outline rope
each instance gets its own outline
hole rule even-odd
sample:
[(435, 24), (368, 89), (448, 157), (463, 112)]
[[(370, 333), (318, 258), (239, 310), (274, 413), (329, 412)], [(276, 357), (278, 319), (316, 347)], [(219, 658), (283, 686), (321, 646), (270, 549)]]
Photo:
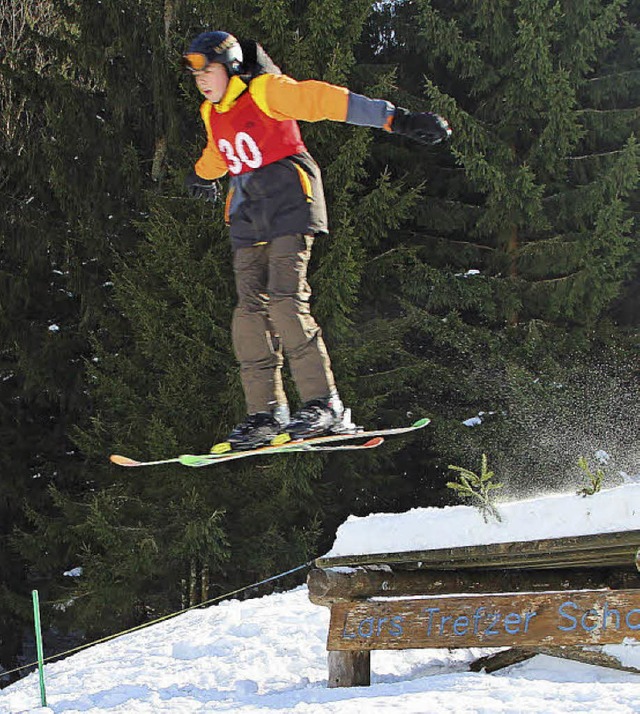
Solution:
[[(91, 647), (146, 628), (170, 619), (192, 610), (201, 608), (271, 582), (282, 578), (311, 566), (316, 561), (312, 560), (289, 570), (235, 590), (200, 603), (128, 629), (79, 646), (63, 652), (44, 658), (43, 662), (47, 663)], [(6, 671), (0, 671), (0, 679), (9, 675), (38, 665), (37, 661)]]

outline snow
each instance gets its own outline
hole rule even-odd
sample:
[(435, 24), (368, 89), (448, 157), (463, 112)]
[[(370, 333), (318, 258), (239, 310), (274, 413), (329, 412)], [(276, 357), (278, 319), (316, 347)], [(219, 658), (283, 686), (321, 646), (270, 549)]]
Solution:
[(640, 675), (541, 656), (494, 674), (468, 672), (468, 666), (483, 650), (418, 650), (372, 653), (372, 687), (328, 689), (325, 644), (330, 612), (309, 602), (306, 586), (293, 591), (243, 602), (232, 600), (215, 607), (189, 612), (174, 619), (94, 647), (45, 667), (48, 709), (40, 708), (36, 672), (0, 692), (0, 713), (65, 714), (115, 712), (130, 714), (180, 714), (225, 712), (235, 714), (291, 712), (302, 714), (359, 714), (372, 712), (431, 713), (505, 713), (554, 714), (562, 712), (626, 714), (640, 710)]
[(554, 494), (532, 499), (497, 504), (501, 522), (491, 519), (486, 524), (478, 509), (467, 506), (456, 506), (441, 508), (417, 508), (402, 514), (375, 514), (364, 517), (351, 516), (339, 527), (335, 541), (327, 557), (394, 552), (414, 551), (516, 541), (524, 541), (640, 529), (640, 483), (628, 483), (620, 487), (604, 490), (594, 496), (585, 497), (574, 494)]
[(480, 411), (477, 416), (468, 419), (462, 422), (463, 425), (469, 427), (480, 426), (483, 422), (483, 417), (486, 415), (493, 415), (497, 412), (488, 412)]
[(463, 273), (457, 273), (456, 272), (455, 277), (461, 277), (466, 278), (476, 276), (481, 274), (481, 271), (477, 269), (470, 269)]
[[(231, 600), (209, 608), (190, 611), (172, 619), (98, 645), (45, 667), (48, 707), (40, 707), (37, 672), (0, 691), (0, 714), (99, 714), (103, 712), (127, 714), (215, 714), (273, 714), (281, 711), (302, 714), (365, 714), (381, 712), (408, 714), (502, 714), (524, 712), (531, 714), (627, 714), (640, 711), (640, 675), (540, 655), (494, 674), (468, 672), (469, 664), (488, 650), (444, 649), (372, 652), (372, 687), (327, 689), (326, 638), (330, 611), (310, 603), (306, 586), (291, 591), (246, 601)], [(416, 509), (406, 514), (378, 514), (363, 518), (351, 518), (340, 528), (332, 552), (356, 553), (369, 536), (373, 550), (387, 550), (409, 544), (409, 549), (555, 536), (637, 528), (640, 486), (630, 484), (586, 498), (565, 494), (500, 505), (503, 524), (486, 523), (470, 507)], [(640, 647), (626, 644), (602, 648), (605, 653), (618, 657), (625, 665), (640, 668)]]
[(63, 571), (63, 576), (72, 577), (78, 577), (82, 576), (83, 572), (83, 568), (81, 567), (76, 567), (64, 572)]
[(466, 420), (462, 422), (464, 426), (470, 427), (482, 425), (482, 419), (478, 416), (477, 416)]

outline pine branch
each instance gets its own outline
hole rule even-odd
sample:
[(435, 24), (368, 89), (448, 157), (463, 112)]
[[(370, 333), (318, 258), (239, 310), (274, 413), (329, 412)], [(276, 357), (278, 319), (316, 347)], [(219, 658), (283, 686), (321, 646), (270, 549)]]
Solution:
[(640, 70), (635, 69), (621, 72), (613, 72), (609, 74), (605, 75), (598, 76), (587, 79), (587, 82), (591, 83), (609, 80), (609, 79), (621, 77), (629, 75), (636, 75), (640, 74)]
[(413, 233), (411, 234), (417, 238), (423, 238), (434, 240), (439, 240), (446, 241), (448, 244), (468, 246), (480, 250), (484, 250), (494, 252), (497, 250), (495, 246), (491, 246), (470, 241), (455, 240), (448, 237), (435, 235), (424, 232), (418, 233)]
[(608, 156), (620, 155), (624, 151), (621, 149), (619, 150), (582, 155), (580, 156), (570, 156), (566, 157), (568, 161), (577, 161)]
[(598, 109), (586, 107), (575, 111), (576, 115), (595, 114), (627, 114), (633, 117), (637, 116), (640, 111), (640, 107), (632, 107), (621, 109), (616, 108), (614, 109)]

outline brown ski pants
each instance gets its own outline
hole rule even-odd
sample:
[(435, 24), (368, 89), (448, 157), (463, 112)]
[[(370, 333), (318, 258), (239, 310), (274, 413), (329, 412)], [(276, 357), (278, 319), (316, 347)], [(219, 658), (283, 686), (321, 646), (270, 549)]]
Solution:
[(307, 281), (307, 270), (314, 237), (297, 234), (281, 236), (268, 243), (237, 249), (234, 254), (234, 268), (238, 301), (232, 319), (232, 336), (235, 353), (240, 364), (241, 378), (247, 405), (247, 413), (268, 412), (287, 403), (282, 381), (283, 351), (303, 402), (327, 396), (336, 389), (329, 359), (320, 328), (310, 313), (310, 287)]

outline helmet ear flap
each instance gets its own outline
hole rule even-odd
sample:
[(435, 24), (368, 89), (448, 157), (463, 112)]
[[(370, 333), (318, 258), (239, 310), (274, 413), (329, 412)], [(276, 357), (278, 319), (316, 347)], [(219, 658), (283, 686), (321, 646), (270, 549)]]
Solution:
[(229, 62), (225, 62), (224, 65), (230, 77), (233, 76), (238, 75), (242, 73), (242, 61), (235, 59)]

